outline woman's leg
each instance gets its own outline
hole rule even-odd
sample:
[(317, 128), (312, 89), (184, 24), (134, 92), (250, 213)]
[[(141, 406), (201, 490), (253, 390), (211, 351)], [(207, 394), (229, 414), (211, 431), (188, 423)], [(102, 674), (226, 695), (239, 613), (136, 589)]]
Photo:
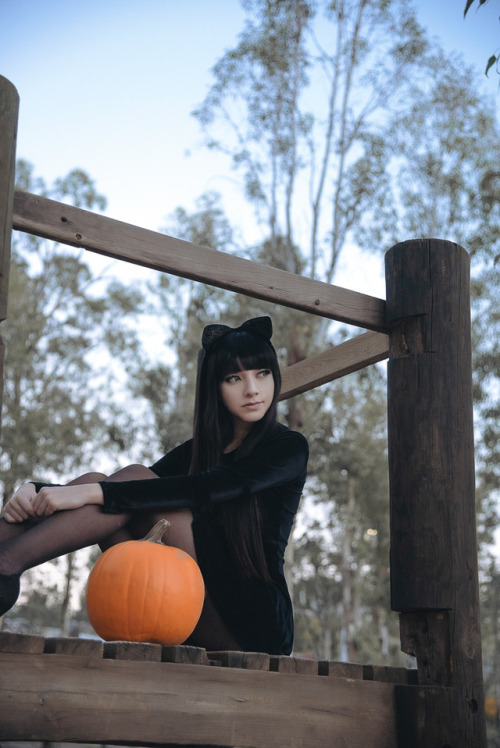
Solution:
[[(19, 577), (23, 571), (59, 556), (99, 542), (103, 542), (112, 537), (118, 539), (117, 533), (120, 532), (120, 539), (130, 539), (130, 535), (123, 536), (123, 530), (130, 519), (130, 514), (105, 514), (97, 505), (87, 505), (75, 510), (61, 511), (43, 519), (21, 523), (7, 523), (2, 519), (0, 549), (0, 616), (14, 605), (19, 593)], [(143, 466), (133, 465), (106, 479), (111, 480), (125, 480), (155, 478), (155, 474)], [(106, 477), (100, 473), (87, 473), (71, 482), (71, 484), (98, 482)]]
[[(169, 512), (142, 513), (134, 516), (128, 526), (137, 537), (144, 537), (151, 528), (161, 519), (167, 519), (170, 524), (165, 531), (162, 539), (165, 544), (182, 549), (197, 561), (196, 552), (192, 529), (193, 516), (190, 510), (177, 510)], [(208, 650), (229, 650), (238, 651), (242, 648), (229, 631), (223, 621), (208, 595), (206, 593), (203, 609), (198, 623), (193, 632), (188, 639), (187, 643), (193, 646), (203, 647)]]
[[(117, 514), (104, 513), (98, 505), (87, 505), (77, 509), (58, 512), (35, 523), (31, 522), (24, 532), (17, 534), (0, 544), (0, 574), (17, 575), (28, 569), (59, 556), (99, 542), (105, 543), (110, 538), (131, 539), (132, 535), (122, 533), (131, 516), (129, 513)], [(118, 481), (155, 478), (155, 474), (147, 468), (139, 465), (130, 465), (107, 478), (102, 473), (87, 473), (72, 481), (69, 485), (98, 482), (102, 480)]]
[[(8, 527), (2, 528), (8, 537), (3, 543), (0, 528), (0, 575), (16, 575), (15, 580), (24, 570), (64, 554), (97, 543), (103, 548), (133, 538), (143, 538), (159, 519), (166, 518), (170, 523), (163, 537), (165, 544), (180, 548), (197, 560), (192, 530), (192, 513), (188, 510), (145, 512), (134, 514), (105, 514), (98, 506), (88, 505), (75, 510), (62, 511), (40, 521), (16, 524), (1, 522)], [(214, 650), (221, 649), (240, 650), (240, 646), (228, 630), (207, 595), (200, 620), (189, 640), (190, 644)], [(105, 479), (110, 481), (153, 479), (157, 476), (142, 465), (130, 465)], [(74, 480), (70, 484), (97, 482), (106, 478), (102, 474), (88, 473)], [(4, 577), (4, 587), (11, 599), (13, 595), (11, 581)], [(0, 583), (0, 616), (12, 606), (15, 598), (7, 608), (2, 603), (2, 589)]]

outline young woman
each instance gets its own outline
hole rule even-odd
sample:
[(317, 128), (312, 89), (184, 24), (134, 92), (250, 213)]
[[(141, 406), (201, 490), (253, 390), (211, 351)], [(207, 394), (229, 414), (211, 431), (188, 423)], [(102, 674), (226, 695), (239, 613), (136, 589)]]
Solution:
[(198, 562), (204, 578), (207, 596), (200, 620), (188, 643), (211, 649), (233, 649), (289, 655), (293, 641), (293, 614), (283, 570), (285, 549), (306, 477), (308, 446), (304, 437), (277, 422), (277, 408), (281, 379), (275, 351), (271, 343), (272, 325), (269, 316), (249, 320), (236, 329), (216, 324), (205, 327), (202, 339), (203, 355), (198, 379), (193, 438), (172, 450), (150, 468), (133, 464), (108, 477), (98, 473), (87, 473), (65, 486), (31, 483), (23, 485), (5, 506), (0, 524), (0, 616), (13, 606), (19, 594), (19, 578), (22, 571), (55, 557), (98, 542), (103, 549), (118, 542), (143, 536), (159, 518), (166, 517), (171, 523), (163, 539), (170, 545), (182, 548)]

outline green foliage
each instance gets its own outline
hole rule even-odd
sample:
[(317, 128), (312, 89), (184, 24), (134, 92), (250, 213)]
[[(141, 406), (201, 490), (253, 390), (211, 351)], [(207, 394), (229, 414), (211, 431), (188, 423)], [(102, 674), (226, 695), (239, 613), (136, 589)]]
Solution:
[[(486, 65), (485, 72), (486, 77), (489, 71), (499, 60), (499, 55), (494, 54), (489, 57)], [(465, 18), (469, 10), (473, 4), (475, 0), (467, 0), (465, 5), (464, 12), (464, 18)], [(489, 0), (478, 0), (478, 8), (486, 4)]]
[(485, 241), (490, 233), (487, 227), (494, 215), (491, 211), (487, 214), (483, 198), (486, 174), (497, 171), (499, 152), (499, 133), (494, 113), (477, 92), (475, 77), (471, 70), (463, 67), (460, 60), (450, 60), (445, 68), (439, 55), (430, 64), (431, 79), (416, 81), (411, 94), (410, 105), (395, 113), (392, 126), (393, 168), (397, 168), (396, 199), (400, 206), (397, 233), (386, 236), (386, 243), (412, 236), (436, 236), (453, 240), (464, 245), (473, 253), (491, 252)]
[(294, 601), (297, 622), (296, 651), (314, 651), (318, 657), (365, 662), (402, 663), (397, 644), (397, 620), (389, 612), (389, 525), (385, 377), (379, 369), (373, 368), (323, 387), (317, 392), (309, 393), (304, 409), (306, 423), (304, 430), (311, 444), (310, 474), (306, 512), (299, 518), (293, 557)]
[[(133, 373), (141, 360), (137, 335), (129, 322), (143, 307), (142, 293), (132, 285), (126, 287), (115, 279), (96, 274), (80, 252), (28, 235), (14, 233), (10, 274), (8, 316), (1, 328), (6, 347), (2, 424), (2, 452), (0, 458), (0, 477), (5, 501), (18, 485), (33, 478), (64, 481), (90, 469), (99, 469), (99, 461), (109, 461), (132, 445), (137, 424), (132, 422), (132, 414), (124, 410), (120, 402), (121, 394), (128, 387), (128, 373)], [(18, 165), (18, 187), (90, 209), (103, 209), (106, 201), (97, 191), (91, 178), (80, 170), (75, 170), (49, 188), (42, 179), (34, 177), (32, 165), (22, 161)], [(38, 594), (28, 600), (29, 619), (41, 626), (49, 622), (66, 630), (70, 595), (77, 572), (71, 553), (63, 570), (66, 588), (49, 606)], [(38, 608), (47, 608), (47, 616), (38, 613)]]
[[(397, 101), (407, 87), (411, 72), (420, 64), (427, 47), (424, 35), (405, 2), (370, 2), (359, 0), (337, 3), (289, 2), (263, 2), (257, 0), (243, 4), (249, 14), (238, 44), (222, 56), (213, 67), (214, 82), (205, 100), (194, 112), (206, 132), (207, 144), (229, 155), (259, 216), (267, 224), (271, 243), (280, 236), (290, 248), (299, 245), (308, 275), (332, 281), (340, 254), (364, 215), (381, 208), (390, 213), (390, 193), (384, 171), (389, 145), (384, 136), (385, 113), (390, 101)], [(323, 10), (322, 26), (316, 23)]]
[[(142, 297), (132, 289), (125, 290), (120, 284), (95, 277), (86, 261), (73, 251), (34, 237), (16, 234), (14, 238), (10, 277), (8, 318), (2, 330), (6, 348), (3, 424), (3, 450), (0, 465), (4, 496), (9, 496), (16, 484), (35, 476), (38, 471), (62, 477), (89, 465), (95, 455), (95, 443), (109, 446), (110, 440), (107, 435), (113, 410), (111, 391), (107, 389), (117, 358), (137, 350), (137, 341), (124, 324), (126, 315), (136, 312)], [(49, 190), (41, 180), (33, 178), (30, 164), (19, 162), (19, 186), (61, 199), (67, 198), (86, 208), (105, 206), (104, 198), (98, 195), (90, 178), (82, 172), (74, 171), (65, 179), (57, 180), (55, 189)]]

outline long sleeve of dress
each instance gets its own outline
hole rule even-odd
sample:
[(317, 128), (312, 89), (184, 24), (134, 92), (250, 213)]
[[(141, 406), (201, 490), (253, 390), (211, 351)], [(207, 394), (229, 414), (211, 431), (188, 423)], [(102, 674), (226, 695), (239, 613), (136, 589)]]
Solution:
[(152, 470), (158, 474), (157, 479), (122, 482), (101, 482), (104, 498), (104, 511), (112, 513), (134, 510), (156, 508), (201, 508), (210, 502), (221, 502), (262, 492), (270, 488), (277, 487), (297, 481), (304, 481), (307, 467), (308, 451), (307, 440), (300, 434), (282, 426), (271, 436), (263, 440), (249, 456), (235, 460), (231, 464), (196, 475), (172, 474), (185, 445), (173, 451), (152, 466)]

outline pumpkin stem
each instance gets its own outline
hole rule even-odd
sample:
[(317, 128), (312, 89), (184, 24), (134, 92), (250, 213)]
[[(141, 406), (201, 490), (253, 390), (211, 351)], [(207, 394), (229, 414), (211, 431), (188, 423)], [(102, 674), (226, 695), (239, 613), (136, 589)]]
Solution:
[(142, 540), (157, 543), (162, 543), (162, 537), (166, 528), (170, 526), (170, 522), (166, 519), (162, 519), (157, 522), (149, 532)]

